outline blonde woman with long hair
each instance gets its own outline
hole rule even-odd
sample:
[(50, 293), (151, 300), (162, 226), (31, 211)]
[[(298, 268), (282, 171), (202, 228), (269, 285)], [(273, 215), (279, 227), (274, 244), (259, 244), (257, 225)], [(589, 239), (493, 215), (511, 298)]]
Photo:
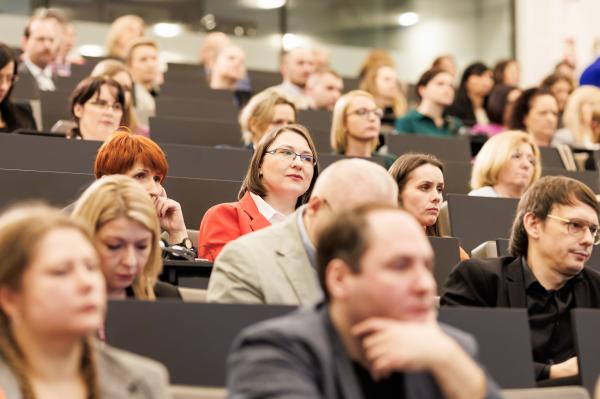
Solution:
[(161, 297), (182, 298), (177, 288), (157, 280), (162, 270), (162, 263), (160, 241), (160, 226), (154, 204), (142, 186), (132, 178), (120, 175), (112, 175), (100, 178), (85, 191), (76, 203), (72, 216), (84, 222), (91, 230), (100, 253), (102, 270), (106, 279), (109, 299), (123, 299), (129, 297), (147, 300), (154, 300)]
[(122, 398), (155, 399), (168, 397), (168, 376), (164, 367), (153, 361), (100, 344), (93, 337), (103, 323), (106, 307), (106, 288), (97, 251), (87, 228), (56, 209), (40, 205), (30, 205), (11, 209), (0, 216), (0, 251), (3, 255), (0, 264), (0, 389), (3, 397), (14, 399), (57, 398), (83, 399)]

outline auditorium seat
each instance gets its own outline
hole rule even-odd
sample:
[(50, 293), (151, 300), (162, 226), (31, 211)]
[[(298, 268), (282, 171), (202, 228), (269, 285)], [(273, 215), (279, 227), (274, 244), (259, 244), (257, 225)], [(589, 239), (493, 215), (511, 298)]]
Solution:
[(156, 116), (180, 118), (193, 118), (224, 121), (231, 122), (237, 120), (238, 110), (234, 103), (226, 103), (214, 102), (210, 100), (193, 99), (185, 98), (166, 98), (158, 97), (156, 100)]
[(202, 303), (206, 302), (207, 293), (207, 289), (199, 289), (179, 286), (178, 289), (184, 302), (197, 302)]
[(227, 395), (227, 391), (223, 388), (205, 387), (190, 386), (178, 385), (171, 385), (169, 391), (173, 399), (225, 399)]
[(590, 399), (590, 396), (584, 387), (576, 386), (565, 386), (563, 387), (533, 388), (525, 389), (505, 389), (501, 391), (505, 399)]
[(385, 136), (389, 152), (398, 156), (411, 152), (429, 153), (434, 155), (444, 162), (447, 161), (466, 163), (470, 162), (471, 156), (470, 142), (468, 137), (457, 137), (453, 138), (435, 137), (410, 134), (389, 134)]
[(579, 371), (582, 384), (590, 394), (593, 394), (600, 374), (600, 352), (598, 342), (598, 331), (600, 331), (600, 310), (596, 309), (582, 309), (580, 308), (571, 310), (571, 316), (573, 320), (575, 348), (576, 348)]

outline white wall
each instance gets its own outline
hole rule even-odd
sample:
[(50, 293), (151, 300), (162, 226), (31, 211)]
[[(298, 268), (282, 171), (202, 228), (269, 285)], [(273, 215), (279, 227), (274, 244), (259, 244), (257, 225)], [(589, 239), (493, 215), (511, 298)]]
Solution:
[(555, 64), (562, 59), (565, 51), (565, 40), (569, 38), (574, 39), (577, 67), (579, 73), (595, 59), (592, 49), (593, 41), (600, 36), (600, 24), (598, 18), (600, 14), (600, 1), (596, 0), (516, 0), (516, 12), (517, 54), (522, 66), (522, 82), (526, 85), (535, 85), (545, 76), (551, 72)]

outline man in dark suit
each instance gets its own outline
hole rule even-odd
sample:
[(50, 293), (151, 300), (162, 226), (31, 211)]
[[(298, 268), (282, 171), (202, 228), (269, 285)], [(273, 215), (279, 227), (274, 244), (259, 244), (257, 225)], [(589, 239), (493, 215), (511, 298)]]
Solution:
[(476, 352), (476, 343), (472, 337), (460, 331), (437, 323), (434, 298), (436, 286), (431, 270), (433, 263), (433, 252), (421, 226), (406, 212), (384, 205), (370, 205), (340, 215), (321, 233), (317, 247), (317, 259), (319, 278), (327, 300), (315, 308), (306, 308), (288, 316), (258, 324), (243, 331), (234, 344), (228, 362), (228, 387), (231, 398), (381, 398), (467, 398), (500, 397), (497, 388), (472, 358)]
[(510, 256), (493, 259), (464, 261), (456, 266), (445, 284), (441, 301), (441, 305), (522, 308), (527, 308), (528, 312), (537, 381), (574, 376), (578, 374), (577, 360), (573, 340), (570, 316), (571, 309), (578, 307), (600, 307), (600, 274), (584, 266), (591, 254), (592, 246), (600, 242), (598, 231), (598, 204), (592, 190), (582, 183), (562, 176), (543, 177), (531, 187), (520, 200), (512, 229), (509, 246)]

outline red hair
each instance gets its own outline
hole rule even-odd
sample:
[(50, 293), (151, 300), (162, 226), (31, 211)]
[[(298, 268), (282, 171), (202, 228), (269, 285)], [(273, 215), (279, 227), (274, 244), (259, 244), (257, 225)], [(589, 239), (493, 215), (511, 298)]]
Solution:
[(130, 133), (127, 129), (120, 128), (107, 139), (99, 149), (96, 158), (94, 168), (94, 173), (97, 179), (105, 175), (124, 174), (133, 168), (136, 163), (139, 163), (159, 174), (162, 182), (167, 175), (168, 165), (165, 154), (161, 148), (153, 141), (143, 136)]

